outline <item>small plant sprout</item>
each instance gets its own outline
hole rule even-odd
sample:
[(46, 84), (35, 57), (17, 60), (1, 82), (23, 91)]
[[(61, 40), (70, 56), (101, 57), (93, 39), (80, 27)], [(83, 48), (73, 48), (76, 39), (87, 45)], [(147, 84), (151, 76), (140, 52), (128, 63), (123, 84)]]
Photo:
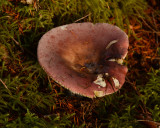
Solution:
[(68, 89), (72, 92), (77, 94), (91, 98), (100, 97), (111, 94), (117, 91), (121, 88), (125, 81), (125, 77), (127, 72), (127, 68), (122, 64), (124, 55), (126, 55), (128, 51), (129, 42), (128, 41), (128, 36), (119, 28), (113, 25), (105, 23), (101, 23), (93, 24), (88, 22), (86, 23), (76, 23), (65, 25), (55, 28), (51, 29), (50, 31), (43, 35), (39, 42), (38, 49), (38, 59), (40, 64), (49, 76), (53, 78), (57, 82), (64, 87)]

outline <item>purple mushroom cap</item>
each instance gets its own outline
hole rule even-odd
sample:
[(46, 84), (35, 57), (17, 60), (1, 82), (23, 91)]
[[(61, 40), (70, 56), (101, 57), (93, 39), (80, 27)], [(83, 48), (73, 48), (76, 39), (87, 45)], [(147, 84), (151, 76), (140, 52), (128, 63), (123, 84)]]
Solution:
[(96, 97), (100, 97), (111, 94), (117, 91), (121, 88), (125, 81), (125, 77), (127, 72), (127, 67), (123, 66), (123, 60), (127, 54), (129, 44), (128, 39), (128, 35), (119, 28), (113, 25), (105, 23), (100, 23), (94, 24), (88, 22), (84, 23), (76, 23), (65, 25), (58, 27), (52, 29), (42, 36), (39, 42), (38, 49), (38, 59), (40, 64), (48, 75), (61, 85), (66, 88), (70, 90), (71, 92), (92, 98)]

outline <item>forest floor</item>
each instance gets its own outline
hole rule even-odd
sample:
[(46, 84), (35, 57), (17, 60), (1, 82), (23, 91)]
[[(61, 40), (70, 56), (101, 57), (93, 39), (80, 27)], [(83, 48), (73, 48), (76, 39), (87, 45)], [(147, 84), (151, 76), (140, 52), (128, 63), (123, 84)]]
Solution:
[[(0, 4), (0, 49), (0, 127), (14, 128), (19, 127), (57, 127), (59, 128), (64, 127), (83, 128), (81, 127), (92, 128), (108, 127), (111, 128), (139, 128), (146, 127), (155, 128), (160, 126), (160, 55), (160, 2), (155, 0), (150, 0), (147, 7), (144, 11), (147, 17), (139, 17), (138, 20), (131, 16), (129, 19), (129, 25), (124, 23), (124, 30), (129, 36), (129, 51), (125, 60), (128, 70), (125, 83), (120, 91), (111, 95), (100, 98), (91, 99), (70, 94), (67, 90), (58, 84), (45, 73), (38, 63), (36, 49), (41, 36), (50, 29), (59, 25), (56, 24), (55, 20), (49, 18), (49, 14), (48, 11), (53, 11), (48, 6), (49, 3), (44, 4), (45, 8), (43, 8), (41, 4), (36, 1), (31, 5), (25, 3), (22, 3), (18, 0), (15, 1), (11, 0), (2, 0), (4, 4)], [(92, 21), (92, 14), (83, 15), (83, 17), (75, 17), (73, 21), (80, 19), (78, 22)], [(39, 7), (39, 12), (45, 17), (40, 17), (35, 14)], [(62, 20), (61, 26), (67, 16), (56, 21)], [(52, 3), (57, 5), (58, 1), (51, 0)], [(55, 14), (56, 19), (60, 17)], [(67, 23), (74, 23), (68, 20)], [(60, 3), (57, 7), (61, 7)], [(55, 21), (54, 25), (51, 24)], [(44, 21), (41, 24), (40, 21)]]

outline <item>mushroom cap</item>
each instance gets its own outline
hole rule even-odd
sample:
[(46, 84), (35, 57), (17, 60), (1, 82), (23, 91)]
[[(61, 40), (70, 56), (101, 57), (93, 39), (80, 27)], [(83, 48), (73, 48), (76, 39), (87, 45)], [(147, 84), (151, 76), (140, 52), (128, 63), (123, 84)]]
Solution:
[(128, 40), (128, 36), (119, 28), (113, 25), (106, 23), (100, 23), (94, 24), (87, 22), (83, 23), (76, 23), (65, 25), (58, 27), (52, 29), (42, 36), (39, 42), (38, 47), (38, 59), (40, 64), (48, 75), (61, 85), (70, 90), (71, 92), (92, 98), (96, 97), (100, 97), (111, 94), (117, 91), (121, 88), (125, 81), (125, 77), (127, 72), (127, 67), (124, 66), (118, 63), (114, 60), (124, 59), (127, 54), (129, 44)]

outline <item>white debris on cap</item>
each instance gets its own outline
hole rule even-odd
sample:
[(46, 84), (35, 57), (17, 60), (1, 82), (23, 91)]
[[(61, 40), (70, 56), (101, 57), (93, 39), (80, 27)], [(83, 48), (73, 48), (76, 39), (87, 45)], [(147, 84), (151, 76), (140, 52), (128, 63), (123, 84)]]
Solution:
[(122, 57), (124, 60), (127, 55), (127, 53)]
[(116, 62), (121, 65), (123, 64), (123, 59), (117, 59), (117, 61)]
[(121, 65), (123, 64), (123, 59), (116, 59), (112, 58), (107, 61), (116, 62)]
[(104, 96), (104, 92), (102, 91), (94, 91), (95, 97), (100, 97)]
[(113, 44), (118, 42), (118, 40), (114, 40), (112, 41), (107, 45), (106, 50), (112, 45), (113, 45)]
[(115, 85), (115, 88), (119, 88), (120, 84), (118, 80), (117, 79), (112, 77), (113, 81)]
[(115, 62), (116, 60), (117, 59), (112, 59), (114, 58), (110, 59), (107, 61)]
[(67, 25), (64, 25), (60, 27), (62, 30), (67, 30), (66, 26), (67, 28)]
[(104, 74), (107, 76), (109, 76), (109, 74), (107, 73)]
[(97, 78), (93, 83), (100, 85), (102, 87), (106, 87), (106, 83), (104, 79), (102, 74), (98, 74)]

